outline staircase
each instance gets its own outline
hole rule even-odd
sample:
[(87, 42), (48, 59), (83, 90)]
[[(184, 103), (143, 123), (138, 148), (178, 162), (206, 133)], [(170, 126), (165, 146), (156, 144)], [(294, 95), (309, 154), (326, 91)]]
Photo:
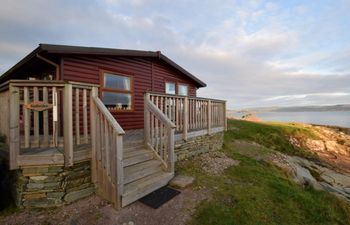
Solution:
[(97, 193), (102, 197), (113, 203), (114, 207), (118, 209), (127, 205), (164, 186), (174, 177), (174, 130), (176, 126), (172, 123), (170, 119), (163, 114), (156, 105), (149, 101), (149, 97), (145, 99), (145, 129), (137, 130), (133, 130), (125, 132), (120, 126), (116, 120), (98, 97), (93, 97), (91, 110), (92, 162), (91, 166), (92, 176), (92, 180), (97, 189)]
[(143, 130), (133, 130), (131, 131), (126, 131), (124, 138), (123, 171), (124, 169), (124, 190), (122, 196), (122, 202), (121, 206), (123, 207), (166, 185), (173, 177), (173, 173), (164, 171), (164, 167), (162, 162), (159, 159), (155, 158), (154, 152), (145, 147), (143, 135), (139, 135), (138, 133), (143, 133)]

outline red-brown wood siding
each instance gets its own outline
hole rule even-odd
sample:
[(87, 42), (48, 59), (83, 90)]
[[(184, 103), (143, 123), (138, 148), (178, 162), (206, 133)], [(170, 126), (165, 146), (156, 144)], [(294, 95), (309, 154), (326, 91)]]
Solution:
[(134, 111), (130, 112), (112, 112), (113, 115), (124, 129), (136, 129), (143, 128), (144, 105), (143, 100), (145, 91), (151, 91), (165, 93), (165, 81), (173, 81), (188, 84), (189, 86), (189, 96), (196, 96), (196, 84), (183, 74), (159, 59), (140, 57), (112, 57), (84, 56), (66, 57), (63, 58), (63, 79), (65, 80), (90, 83), (99, 84), (100, 80), (100, 70), (105, 70), (123, 73), (133, 76), (134, 80)]

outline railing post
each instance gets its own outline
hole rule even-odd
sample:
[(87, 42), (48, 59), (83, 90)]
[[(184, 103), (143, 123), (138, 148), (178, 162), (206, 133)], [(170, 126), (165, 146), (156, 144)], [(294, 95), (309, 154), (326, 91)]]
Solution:
[(10, 144), (9, 148), (10, 170), (17, 169), (18, 167), (18, 163), (17, 159), (19, 154), (20, 146), (20, 141), (19, 120), (19, 88), (17, 87), (13, 87), (11, 84), (9, 89), (10, 95), (10, 122), (9, 126), (10, 130)]
[(183, 140), (187, 140), (188, 136), (188, 131), (189, 115), (189, 103), (187, 95), (184, 99), (184, 112), (183, 119), (184, 117), (183, 122)]
[(173, 173), (175, 170), (175, 161), (174, 144), (175, 140), (174, 139), (175, 128), (169, 127), (168, 130), (168, 142), (169, 140), (168, 147), (168, 154), (169, 158), (168, 167), (168, 172), (169, 172)]
[(65, 84), (64, 91), (64, 145), (65, 161), (65, 165), (66, 167), (74, 165), (73, 164), (73, 116), (72, 95), (72, 84)]
[(211, 113), (211, 100), (208, 100), (208, 104), (207, 113), (208, 120), (207, 123), (208, 121), (207, 127), (209, 136), (211, 133), (211, 116), (212, 118)]
[(116, 163), (116, 167), (117, 171), (116, 170), (117, 178), (117, 191), (116, 189), (117, 197), (117, 208), (119, 209), (121, 206), (122, 205), (121, 200), (121, 196), (123, 193), (124, 182), (123, 163), (123, 136), (119, 134), (118, 133), (116, 140), (116, 159), (117, 159)]
[(96, 108), (93, 101), (93, 98), (98, 96), (98, 88), (96, 87), (92, 87), (90, 94), (90, 128), (91, 144), (92, 150), (91, 169), (91, 174), (92, 182), (95, 184), (97, 181), (97, 173), (96, 175), (97, 168), (97, 164), (96, 159), (97, 161), (96, 154), (97, 150), (96, 149), (96, 119), (97, 121), (96, 112)]
[(145, 144), (147, 144), (149, 142), (150, 138), (150, 113), (147, 108), (147, 104), (149, 100), (150, 102), (150, 95), (149, 93), (145, 93), (144, 98), (144, 130)]
[(223, 111), (224, 109), (223, 115), (224, 113), (223, 117), (224, 115), (224, 128), (226, 132), (227, 130), (227, 116), (226, 112), (227, 114), (226, 109), (226, 100), (224, 103), (224, 107)]

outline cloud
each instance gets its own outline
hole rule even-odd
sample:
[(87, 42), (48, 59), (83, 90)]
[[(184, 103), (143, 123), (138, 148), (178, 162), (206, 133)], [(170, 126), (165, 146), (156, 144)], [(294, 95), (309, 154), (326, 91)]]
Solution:
[(336, 4), (326, 0), (317, 3), (312, 1), (296, 2), (245, 1), (241, 0), (223, 1), (184, 1), (134, 0), (130, 1), (118, 0), (90, 1), (46, 1), (42, 0), (24, 1), (14, 1), (4, 0), (0, 12), (0, 73), (4, 72), (40, 43), (48, 43), (153, 50), (160, 50), (179, 64), (206, 82), (209, 87), (199, 90), (199, 95), (207, 97), (222, 98), (228, 100), (228, 108), (241, 108), (261, 106), (313, 104), (340, 103), (349, 102), (349, 96), (338, 93), (350, 93), (350, 44), (349, 17), (348, 12), (350, 5), (345, 1), (341, 1)]

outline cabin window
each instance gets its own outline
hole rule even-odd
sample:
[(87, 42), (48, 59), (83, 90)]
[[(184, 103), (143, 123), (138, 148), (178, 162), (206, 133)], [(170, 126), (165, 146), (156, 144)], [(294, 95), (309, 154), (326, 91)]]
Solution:
[(107, 72), (103, 72), (103, 79), (102, 83), (103, 87), (101, 89), (102, 100), (108, 109), (112, 111), (119, 111), (132, 110), (133, 108), (132, 78), (129, 76), (118, 74), (111, 73)]
[(171, 94), (175, 95), (176, 93), (176, 84), (171, 82), (166, 82), (165, 88), (166, 94)]
[(178, 84), (178, 95), (187, 96), (188, 94), (188, 86), (185, 84)]

